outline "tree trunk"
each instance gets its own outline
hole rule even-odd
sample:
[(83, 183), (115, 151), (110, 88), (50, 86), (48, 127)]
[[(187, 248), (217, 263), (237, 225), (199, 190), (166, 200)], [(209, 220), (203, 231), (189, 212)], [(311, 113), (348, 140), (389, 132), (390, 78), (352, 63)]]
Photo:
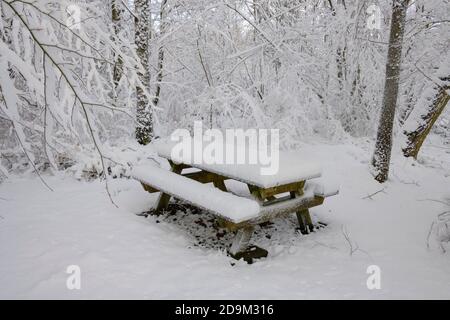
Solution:
[(151, 32), (150, 25), (151, 21), (150, 0), (134, 0), (136, 14), (135, 23), (135, 41), (137, 54), (143, 68), (143, 71), (138, 73), (141, 84), (136, 88), (137, 98), (137, 119), (138, 125), (136, 129), (136, 135), (137, 141), (141, 144), (148, 144), (152, 139), (153, 132), (152, 115), (152, 111), (149, 102), (148, 96), (145, 92), (150, 92), (149, 55), (149, 43), (151, 36)]
[[(122, 26), (121, 19), (123, 12), (122, 8), (121, 10), (121, 5), (118, 0), (111, 0), (112, 20), (113, 24), (114, 34), (116, 38), (119, 36), (120, 30)], [(123, 60), (121, 56), (114, 53), (114, 65), (113, 74), (114, 90), (116, 90), (121, 79), (123, 74)]]
[[(257, 87), (257, 93), (261, 100), (262, 100), (265, 94), (264, 75), (264, 70), (263, 66), (264, 66), (265, 47), (264, 46), (258, 58), (256, 67), (255, 78), (260, 84), (258, 89)], [(253, 0), (253, 12), (255, 23), (256, 25), (260, 26), (264, 19), (264, 7), (268, 4), (263, 0)], [(255, 45), (260, 35), (256, 29), (255, 29), (253, 34)]]
[[(158, 105), (160, 97), (161, 91), (161, 83), (163, 79), (164, 57), (164, 48), (162, 44), (161, 44), (159, 48), (158, 59), (158, 70), (156, 82), (156, 86), (155, 97), (153, 103), (155, 107)], [(160, 38), (164, 35), (166, 26), (165, 15), (166, 17), (166, 10), (167, 0), (162, 0), (160, 10)]]
[(391, 25), (388, 55), (386, 67), (385, 85), (384, 92), (383, 103), (378, 128), (377, 136), (374, 154), (372, 160), (372, 164), (374, 171), (375, 180), (379, 181), (380, 183), (385, 182), (388, 178), (392, 144), (392, 133), (397, 101), (399, 86), (400, 69), (402, 53), (402, 45), (404, 33), (407, 7), (409, 0), (393, 0)]
[[(412, 157), (416, 159), (422, 145), (433, 126), (447, 105), (450, 97), (446, 92), (446, 90), (450, 89), (450, 85), (442, 86), (437, 85), (433, 88), (434, 96), (429, 97), (425, 97), (425, 99), (431, 102), (426, 108), (425, 112), (419, 118), (416, 127), (411, 130), (405, 130), (404, 133), (407, 137), (407, 144), (403, 151), (405, 157)], [(450, 79), (450, 75), (448, 77), (440, 79), (443, 81), (449, 83)]]

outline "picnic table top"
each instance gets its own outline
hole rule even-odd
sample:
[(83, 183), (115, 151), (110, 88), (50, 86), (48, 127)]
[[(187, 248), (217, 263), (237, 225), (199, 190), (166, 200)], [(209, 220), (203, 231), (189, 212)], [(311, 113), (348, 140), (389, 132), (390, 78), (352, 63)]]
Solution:
[[(258, 164), (208, 164), (203, 161), (195, 164), (193, 155), (189, 160), (183, 159), (174, 159), (172, 155), (172, 150), (177, 143), (169, 140), (162, 140), (156, 144), (156, 149), (159, 156), (172, 161), (177, 164), (184, 164), (196, 168), (224, 176), (239, 181), (262, 188), (270, 188), (320, 177), (321, 175), (321, 168), (316, 164), (300, 158), (298, 153), (286, 152), (279, 151), (279, 164), (274, 174), (262, 175), (262, 168), (266, 168), (270, 165), (265, 166)], [(235, 156), (239, 152), (248, 152), (248, 148), (242, 147), (235, 145)], [(192, 155), (195, 153), (192, 150)]]

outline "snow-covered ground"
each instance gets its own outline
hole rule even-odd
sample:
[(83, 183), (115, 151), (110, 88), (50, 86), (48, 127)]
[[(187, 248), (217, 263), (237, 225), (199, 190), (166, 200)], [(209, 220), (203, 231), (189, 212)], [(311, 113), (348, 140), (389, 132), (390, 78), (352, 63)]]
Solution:
[[(375, 182), (368, 172), (371, 144), (361, 142), (357, 145), (308, 145), (298, 151), (323, 165), (325, 176), (340, 183), (340, 195), (328, 199), (324, 205), (311, 210), (315, 220), (326, 222), (328, 226), (310, 235), (302, 235), (295, 231), (296, 223), (294, 217), (258, 229), (252, 242), (269, 250), (269, 257), (251, 265), (233, 260), (225, 254), (225, 245), (231, 236), (213, 228), (212, 216), (192, 211), (188, 208), (160, 218), (152, 217), (146, 218), (135, 215), (150, 208), (156, 197), (145, 192), (135, 180), (115, 179), (110, 182), (112, 195), (119, 208), (110, 203), (102, 181), (82, 182), (66, 175), (45, 178), (55, 192), (48, 191), (37, 178), (12, 178), (0, 185), (0, 298), (170, 298), (193, 299), (235, 298), (239, 299), (368, 298), (450, 298), (450, 254), (442, 252), (431, 236), (430, 248), (427, 248), (427, 238), (431, 223), (438, 214), (450, 209), (444, 204), (450, 202), (450, 155), (448, 150), (428, 144), (424, 148), (420, 163), (394, 156), (390, 181), (383, 186)], [(68, 290), (66, 286), (68, 265), (78, 265), (81, 269), (81, 290)], [(366, 285), (367, 267), (375, 264), (381, 269), (381, 290), (369, 290)], [(242, 187), (235, 182), (231, 187), (238, 192)], [(385, 187), (383, 191), (368, 197)]]

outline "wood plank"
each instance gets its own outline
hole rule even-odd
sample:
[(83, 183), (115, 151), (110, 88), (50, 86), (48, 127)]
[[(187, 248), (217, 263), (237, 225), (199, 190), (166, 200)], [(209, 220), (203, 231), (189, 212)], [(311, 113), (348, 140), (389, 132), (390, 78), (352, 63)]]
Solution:
[(289, 216), (298, 211), (311, 208), (323, 204), (325, 198), (317, 196), (310, 196), (312, 197), (290, 199), (285, 201), (268, 206), (261, 207), (260, 215), (256, 218), (245, 221), (237, 224), (230, 221), (225, 221), (225, 227), (230, 230), (234, 231), (247, 226), (256, 225), (270, 221), (276, 218), (280, 218)]
[(273, 196), (269, 198), (268, 197), (268, 201), (266, 201), (261, 205), (264, 206), (268, 206), (285, 201), (290, 199), (292, 198), (288, 195), (289, 196), (285, 196), (277, 198), (276, 198)]
[(249, 191), (252, 196), (261, 206), (264, 205), (264, 199), (261, 195), (261, 190), (259, 187), (251, 185), (252, 184), (247, 184)]
[(297, 182), (270, 188), (264, 188), (266, 189), (261, 188), (260, 191), (261, 197), (264, 199), (274, 196), (278, 194), (294, 191), (298, 192), (296, 191), (302, 190), (305, 184), (305, 181), (299, 181), (301, 182)]
[(283, 203), (265, 207), (261, 208), (260, 216), (249, 221), (255, 223), (261, 223), (266, 222), (275, 217), (279, 217), (289, 215), (296, 211), (307, 209), (323, 204), (325, 198), (321, 197), (315, 196), (314, 197), (300, 198), (292, 199)]
[[(181, 173), (183, 169), (190, 168), (189, 166), (182, 164), (174, 164), (172, 161), (168, 160), (171, 165), (171, 168), (175, 167), (178, 172)], [(141, 182), (143, 189), (149, 193), (156, 193), (161, 191), (151, 186)], [(172, 172), (172, 169), (171, 170)]]
[(201, 171), (188, 173), (182, 174), (183, 176), (197, 181), (203, 183), (211, 183), (215, 181), (216, 180), (228, 180), (229, 178), (209, 172), (205, 171)]
[(216, 178), (213, 182), (214, 186), (222, 191), (227, 192), (227, 189), (223, 179), (219, 178)]
[(145, 191), (149, 192), (150, 193), (154, 193), (159, 192), (159, 190), (150, 186), (146, 184), (141, 182), (141, 184)]

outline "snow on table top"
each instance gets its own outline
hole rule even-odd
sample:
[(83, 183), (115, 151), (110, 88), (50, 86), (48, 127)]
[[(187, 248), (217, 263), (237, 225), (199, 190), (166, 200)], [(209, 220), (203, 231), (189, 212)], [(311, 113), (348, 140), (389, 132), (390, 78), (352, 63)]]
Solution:
[(133, 169), (132, 176), (136, 179), (157, 189), (205, 209), (213, 212), (223, 217), (236, 223), (239, 223), (258, 216), (260, 210), (260, 206), (256, 201), (231, 194), (182, 176), (167, 170), (148, 165), (146, 166), (139, 166)]
[[(321, 169), (319, 165), (300, 159), (298, 154), (279, 151), (279, 167), (275, 174), (265, 175), (261, 174), (261, 169), (269, 167), (258, 164), (208, 164), (204, 162), (194, 164), (193, 157), (189, 161), (172, 158), (172, 151), (177, 142), (164, 139), (155, 144), (158, 155), (164, 158), (169, 159), (178, 164), (183, 163), (203, 170), (221, 175), (262, 188), (268, 188), (311, 179), (317, 178), (321, 176)], [(234, 145), (234, 154), (242, 153), (247, 154), (246, 148)], [(227, 148), (224, 145), (224, 150)]]

